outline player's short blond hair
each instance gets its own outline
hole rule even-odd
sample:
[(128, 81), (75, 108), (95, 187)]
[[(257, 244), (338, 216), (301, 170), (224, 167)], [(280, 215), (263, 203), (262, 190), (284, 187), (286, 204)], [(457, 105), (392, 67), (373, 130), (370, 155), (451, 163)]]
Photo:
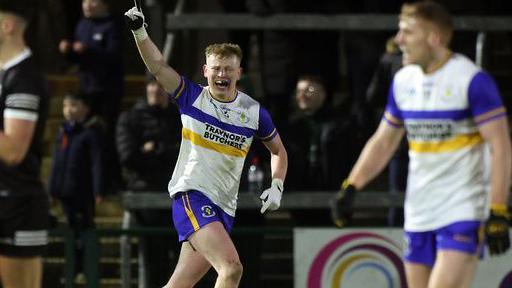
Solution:
[(236, 56), (241, 62), (243, 56), (241, 48), (237, 44), (229, 43), (215, 43), (217, 44), (212, 44), (206, 47), (205, 51), (205, 55), (207, 59), (210, 55), (214, 55), (217, 56), (221, 58), (228, 58), (232, 56)]
[(433, 1), (427, 0), (411, 3), (405, 3), (402, 7), (400, 16), (400, 20), (408, 17), (419, 18), (435, 26), (439, 31), (442, 37), (442, 42), (448, 46), (451, 40), (453, 33), (453, 22), (451, 17), (449, 13), (445, 7), (438, 3)]

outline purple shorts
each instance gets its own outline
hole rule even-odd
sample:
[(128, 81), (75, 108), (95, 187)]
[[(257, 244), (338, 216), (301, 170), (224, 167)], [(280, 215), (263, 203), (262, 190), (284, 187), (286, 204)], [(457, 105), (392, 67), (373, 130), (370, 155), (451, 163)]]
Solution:
[(436, 258), (436, 254), (438, 250), (455, 250), (467, 253), (473, 255), (483, 256), (483, 245), (484, 241), (483, 224), (481, 221), (460, 221), (440, 228), (432, 231), (418, 232), (411, 232), (405, 231), (406, 249), (404, 256), (406, 262), (422, 264), (433, 268)]
[(232, 229), (235, 218), (227, 214), (218, 206), (213, 203), (210, 199), (200, 192), (195, 190), (191, 190), (184, 192), (180, 192), (174, 195), (174, 200), (172, 206), (172, 214), (174, 225), (179, 237), (179, 242), (186, 241), (190, 235), (197, 231), (202, 227), (210, 223), (217, 221), (222, 223), (227, 232), (230, 233)]

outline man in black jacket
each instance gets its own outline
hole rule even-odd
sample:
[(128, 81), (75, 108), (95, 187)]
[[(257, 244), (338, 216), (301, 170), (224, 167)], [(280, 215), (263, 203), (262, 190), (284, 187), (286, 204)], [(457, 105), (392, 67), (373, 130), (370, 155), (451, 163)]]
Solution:
[[(295, 93), (295, 101), (297, 108), (297, 114), (289, 121), (285, 144), (291, 155), (305, 155), (301, 157), (291, 157), (290, 161), (287, 185), (291, 191), (330, 191), (337, 190), (340, 186), (338, 175), (348, 175), (351, 163), (353, 163), (360, 147), (358, 133), (350, 119), (348, 107), (332, 107), (327, 89), (322, 78), (315, 75), (302, 75), (297, 81)], [(327, 210), (315, 211), (310, 209), (306, 211), (299, 211), (293, 215), (298, 225), (327, 225), (330, 218)], [(316, 213), (314, 218), (312, 213)]]
[[(146, 85), (146, 97), (137, 102), (133, 109), (122, 114), (118, 121), (116, 134), (118, 154), (123, 168), (128, 190), (167, 193), (167, 185), (178, 155), (181, 132), (181, 124), (174, 119), (179, 118), (177, 108), (169, 103), (167, 96), (161, 85), (152, 77)], [(177, 241), (161, 236), (144, 236), (140, 243), (143, 255), (143, 263), (146, 273), (146, 287), (161, 287), (168, 281), (170, 268), (169, 263), (176, 262), (177, 258), (170, 260), (171, 244)], [(172, 226), (172, 220), (170, 212), (166, 210), (147, 210), (136, 213), (136, 222), (142, 226), (151, 226), (168, 227)]]

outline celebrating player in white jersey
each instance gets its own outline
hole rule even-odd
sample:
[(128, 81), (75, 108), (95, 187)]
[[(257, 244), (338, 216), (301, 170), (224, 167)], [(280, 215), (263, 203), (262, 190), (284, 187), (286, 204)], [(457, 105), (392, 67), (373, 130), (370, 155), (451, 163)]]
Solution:
[(480, 69), (464, 56), (451, 52), (448, 47), (453, 31), (451, 17), (443, 7), (434, 2), (423, 1), (407, 5), (400, 16), (399, 29), (395, 39), (403, 53), (403, 68), (394, 76), (383, 121), (367, 144), (333, 204), (332, 209), (334, 222), (341, 228), (351, 219), (354, 194), (383, 170), (406, 131), (409, 144), (410, 163), (405, 205), (405, 233), (407, 245), (404, 257), (408, 287), (470, 287), (478, 257), (482, 254), (484, 227), (490, 254), (502, 254), (510, 247), (507, 209), (511, 167), (511, 146), (505, 109), (494, 81), (490, 75)]
[(279, 208), (287, 166), (287, 153), (266, 109), (246, 94), (236, 90), (236, 82), (240, 79), (241, 73), (240, 62), (243, 54), (238, 45), (226, 43), (209, 45), (205, 50), (206, 61), (203, 70), (208, 86), (202, 87), (181, 76), (172, 68), (165, 63), (161, 53), (147, 35), (143, 15), (139, 9), (135, 7), (125, 13), (126, 22), (133, 33), (140, 53), (148, 69), (157, 79), (178, 105), (183, 126), (182, 133), (182, 141), (178, 161), (168, 188), (173, 201), (173, 220), (180, 239), (183, 243), (178, 263), (166, 287), (192, 287), (213, 266), (218, 275), (215, 287), (238, 287), (242, 272), (242, 266), (237, 252), (229, 235), (233, 225), (240, 179), (245, 157), (254, 138), (260, 138), (271, 153), (272, 185), (259, 196), (262, 200), (261, 213)]

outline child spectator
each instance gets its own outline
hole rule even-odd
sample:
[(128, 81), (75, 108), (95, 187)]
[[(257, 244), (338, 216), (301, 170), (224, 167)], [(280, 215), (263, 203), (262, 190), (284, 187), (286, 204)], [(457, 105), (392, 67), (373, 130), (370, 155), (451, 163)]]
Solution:
[(56, 137), (53, 155), (53, 161), (49, 184), (49, 190), (53, 198), (60, 200), (69, 225), (75, 231), (75, 265), (77, 273), (81, 273), (83, 269), (83, 232), (87, 229), (94, 227), (94, 219), (95, 203), (101, 202), (104, 185), (103, 171), (104, 169), (102, 129), (101, 123), (96, 116), (91, 118), (89, 104), (82, 94), (67, 94), (63, 101), (63, 113), (65, 120)]
[(82, 7), (83, 17), (79, 21), (75, 29), (74, 39), (65, 39), (60, 42), (59, 47), (60, 52), (67, 56), (69, 60), (79, 65), (80, 90), (89, 99), (92, 114), (102, 117), (106, 125), (106, 134), (105, 145), (108, 157), (107, 162), (108, 166), (105, 170), (107, 174), (104, 178), (109, 179), (107, 187), (108, 191), (113, 193), (117, 191), (121, 176), (115, 146), (115, 126), (120, 109), (120, 105), (124, 89), (122, 49), (123, 38), (120, 21), (109, 12), (109, 0), (82, 0)]

